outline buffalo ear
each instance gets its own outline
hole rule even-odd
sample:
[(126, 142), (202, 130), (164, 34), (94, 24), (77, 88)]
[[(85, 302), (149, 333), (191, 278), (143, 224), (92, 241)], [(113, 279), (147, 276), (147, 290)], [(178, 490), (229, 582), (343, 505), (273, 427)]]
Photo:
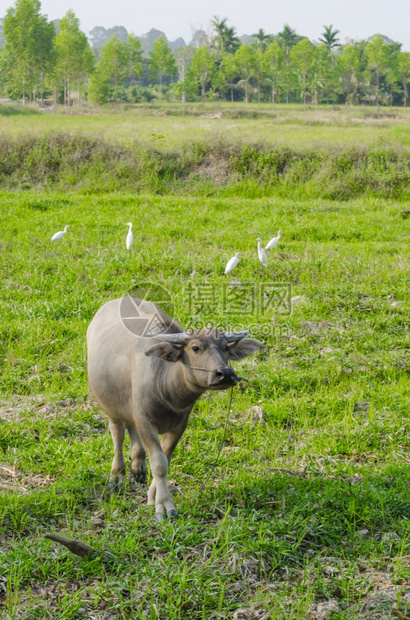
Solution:
[(240, 340), (229, 345), (228, 350), (228, 357), (233, 360), (239, 360), (245, 357), (250, 355), (254, 352), (258, 350), (263, 346), (262, 343), (254, 339), (244, 338)]
[(153, 356), (170, 362), (174, 362), (178, 361), (181, 357), (183, 349), (182, 345), (176, 345), (171, 343), (165, 342), (159, 342), (151, 347), (145, 351), (145, 355), (149, 356)]

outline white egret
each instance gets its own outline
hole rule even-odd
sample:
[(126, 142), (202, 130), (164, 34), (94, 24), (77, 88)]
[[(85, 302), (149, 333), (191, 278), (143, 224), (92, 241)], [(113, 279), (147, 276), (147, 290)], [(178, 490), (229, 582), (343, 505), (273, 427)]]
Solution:
[(128, 223), (125, 225), (129, 226), (129, 230), (126, 239), (126, 247), (128, 251), (131, 247), (133, 243), (133, 236), (132, 227), (132, 223)]
[(279, 241), (283, 231), (279, 230), (277, 236), (272, 238), (265, 247), (266, 250), (269, 250), (277, 247)]
[(240, 252), (236, 252), (235, 256), (230, 259), (226, 265), (224, 273), (225, 275), (231, 272), (238, 265), (239, 261), (239, 257), (241, 256)]
[(61, 239), (67, 231), (67, 230), (69, 226), (67, 225), (66, 225), (63, 230), (56, 233), (52, 236), (51, 241), (55, 241)]
[(266, 267), (268, 263), (267, 258), (266, 252), (265, 251), (261, 246), (261, 239), (259, 238), (257, 238), (258, 246), (257, 248), (259, 261), (260, 261), (262, 265)]

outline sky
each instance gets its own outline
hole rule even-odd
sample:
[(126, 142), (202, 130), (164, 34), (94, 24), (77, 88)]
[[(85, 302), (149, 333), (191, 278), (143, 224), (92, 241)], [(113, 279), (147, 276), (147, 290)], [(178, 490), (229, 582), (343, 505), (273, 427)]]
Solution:
[[(193, 31), (201, 27), (205, 29), (214, 15), (228, 18), (228, 24), (236, 29), (238, 35), (252, 34), (262, 28), (268, 33), (278, 33), (286, 22), (300, 34), (317, 41), (323, 29), (323, 25), (332, 25), (340, 31), (339, 39), (342, 43), (349, 39), (365, 39), (374, 34), (380, 33), (402, 43), (404, 50), (410, 51), (410, 0), (229, 0), (208, 0), (202, 3), (191, 0), (114, 0), (41, 0), (42, 11), (50, 20), (60, 18), (71, 8), (80, 20), (81, 28), (87, 35), (94, 26), (102, 26), (108, 28), (119, 25), (138, 36), (154, 28), (163, 31), (170, 41), (182, 36), (187, 44), (191, 41)], [(14, 4), (14, 0), (0, 0), (0, 17), (4, 16), (7, 8)]]

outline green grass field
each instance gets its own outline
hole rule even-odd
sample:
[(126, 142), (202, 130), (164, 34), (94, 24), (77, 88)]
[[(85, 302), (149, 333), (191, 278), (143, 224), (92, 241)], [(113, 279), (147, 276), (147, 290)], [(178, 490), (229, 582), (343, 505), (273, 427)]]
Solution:
[(408, 109), (386, 108), (377, 113), (374, 107), (310, 107), (305, 111), (301, 105), (277, 105), (274, 110), (267, 103), (260, 106), (253, 104), (245, 108), (243, 104), (210, 103), (204, 106), (191, 104), (184, 106), (166, 103), (162, 106), (124, 106), (101, 108), (84, 108), (78, 111), (71, 109), (65, 113), (49, 111), (39, 112), (37, 108), (29, 109), (33, 114), (2, 114), (0, 109), (0, 133), (18, 136), (30, 134), (41, 136), (51, 131), (63, 131), (102, 136), (111, 141), (128, 144), (135, 140), (151, 143), (157, 147), (174, 148), (193, 138), (201, 140), (211, 136), (215, 139), (240, 139), (250, 142), (264, 141), (271, 143), (294, 146), (303, 146), (341, 143), (346, 144), (397, 146), (410, 146), (410, 113)]
[[(5, 619), (253, 619), (353, 618), (379, 620), (410, 617), (410, 408), (408, 334), (409, 298), (408, 212), (406, 202), (367, 195), (346, 201), (300, 196), (236, 194), (234, 184), (212, 197), (194, 185), (187, 194), (34, 190), (1, 192), (0, 261), (2, 289), (0, 339), (2, 401), (0, 409), (0, 612)], [(105, 416), (89, 396), (85, 367), (85, 330), (95, 311), (106, 301), (147, 286), (150, 282), (167, 290), (175, 317), (185, 325), (251, 326), (253, 334), (264, 342), (264, 351), (234, 366), (248, 381), (235, 388), (230, 412), (230, 392), (216, 393), (200, 398), (170, 467), (170, 484), (180, 516), (176, 522), (156, 524), (152, 508), (145, 505), (146, 489), (129, 480), (124, 493), (109, 496), (105, 490), (113, 452)], [(88, 543), (102, 553), (83, 560), (43, 536), (52, 532)], [(281, 228), (285, 234), (264, 271), (256, 257), (256, 236), (267, 242)], [(220, 301), (237, 283), (245, 285), (240, 309)], [(86, 118), (87, 131), (96, 131), (95, 118), (60, 115), (70, 131)], [(230, 279), (222, 275), (226, 261), (238, 250), (244, 255)], [(131, 252), (124, 249), (128, 220), (134, 223), (135, 242)], [(70, 227), (63, 241), (51, 245), (51, 235), (68, 223)], [(116, 128), (112, 115), (103, 120), (111, 136)], [(35, 117), (32, 131), (55, 117)], [(160, 118), (166, 128), (182, 119)], [(262, 407), (264, 423), (249, 408)], [(10, 132), (21, 130), (14, 115)], [(20, 116), (18, 122), (31, 122), (32, 116)], [(276, 303), (264, 303), (266, 291)], [(118, 126), (129, 116), (118, 114)], [(312, 136), (307, 124), (300, 133)]]

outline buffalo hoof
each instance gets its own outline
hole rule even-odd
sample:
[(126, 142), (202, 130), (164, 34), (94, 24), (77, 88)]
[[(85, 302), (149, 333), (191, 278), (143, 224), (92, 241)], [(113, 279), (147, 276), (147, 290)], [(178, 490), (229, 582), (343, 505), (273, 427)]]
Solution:
[(146, 474), (145, 473), (135, 472), (137, 473), (132, 472), (133, 477), (136, 483), (137, 482), (139, 484), (146, 484), (147, 480)]
[(156, 520), (159, 523), (165, 522), (168, 518), (169, 521), (173, 521), (176, 519), (177, 515), (177, 510), (173, 509), (174, 510), (170, 510), (168, 514), (164, 512), (158, 512), (155, 514)]
[(113, 494), (111, 493), (117, 494), (123, 491), (125, 487), (123, 479), (120, 479), (116, 478), (118, 479), (113, 479), (108, 482), (107, 487), (107, 491), (108, 495)]

